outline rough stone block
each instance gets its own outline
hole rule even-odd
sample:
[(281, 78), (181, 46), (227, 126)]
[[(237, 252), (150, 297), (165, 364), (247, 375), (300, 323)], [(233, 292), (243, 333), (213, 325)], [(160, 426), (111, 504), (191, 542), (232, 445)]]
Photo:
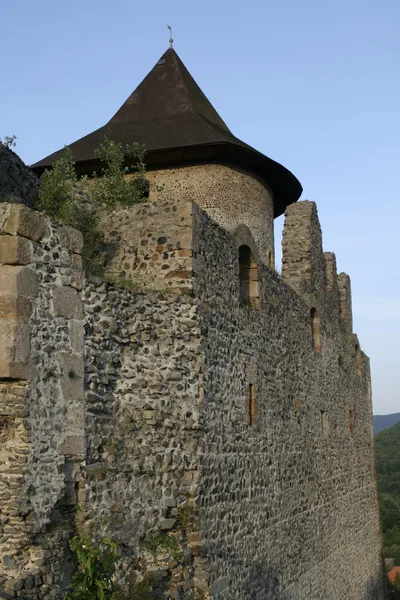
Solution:
[[(72, 408), (67, 410), (66, 416), (66, 420), (67, 424), (73, 428), (83, 429), (85, 425), (85, 410), (82, 402), (82, 406), (75, 406)], [(83, 401), (83, 393), (81, 398)], [(79, 396), (77, 399), (79, 400)]]
[(66, 456), (72, 456), (83, 457), (85, 454), (85, 439), (83, 435), (78, 435), (72, 434), (66, 436), (60, 447), (60, 452)]
[(0, 264), (11, 265), (26, 265), (33, 261), (33, 245), (31, 241), (26, 238), (10, 236), (6, 235), (7, 236), (0, 236)]
[(31, 303), (30, 299), (25, 297), (5, 294), (0, 294), (0, 319), (15, 319), (17, 318), (21, 321), (25, 321), (25, 322), (29, 319), (31, 312)]
[(79, 293), (71, 287), (67, 286), (59, 287), (54, 290), (53, 304), (55, 313), (56, 316), (74, 319), (82, 319), (83, 315), (82, 302)]
[(83, 336), (84, 332), (82, 322), (78, 321), (72, 320), (69, 325), (70, 329), (70, 340), (71, 346), (74, 351), (78, 353), (83, 353), (84, 347), (84, 338)]
[(83, 236), (81, 232), (73, 228), (66, 226), (59, 228), (59, 232), (58, 230), (61, 245), (70, 251), (76, 254), (80, 254), (82, 252), (83, 244)]
[(0, 361), (0, 378), (18, 379), (23, 380), (28, 380), (30, 371), (28, 363), (22, 364), (16, 363), (8, 361)]
[(83, 355), (78, 356), (68, 353), (60, 352), (57, 357), (61, 370), (61, 385), (64, 398), (68, 403), (76, 403), (83, 399), (84, 394), (83, 387)]
[(38, 286), (38, 279), (36, 274), (31, 268), (21, 266), (4, 265), (0, 267), (0, 294), (3, 293), (9, 296), (22, 296), (28, 298), (34, 298), (37, 296)]
[(25, 237), (34, 241), (37, 241), (49, 234), (48, 218), (22, 205), (13, 204), (11, 206), (10, 213), (4, 224), (4, 232), (13, 235), (17, 235)]
[(158, 525), (160, 530), (165, 531), (173, 529), (177, 521), (176, 519), (172, 518), (166, 518), (168, 519), (164, 519), (158, 523), (160, 524)]
[(17, 320), (13, 319), (2, 319), (0, 322), (0, 377), (8, 377), (25, 379), (28, 375), (29, 343), (30, 330), (28, 325)]

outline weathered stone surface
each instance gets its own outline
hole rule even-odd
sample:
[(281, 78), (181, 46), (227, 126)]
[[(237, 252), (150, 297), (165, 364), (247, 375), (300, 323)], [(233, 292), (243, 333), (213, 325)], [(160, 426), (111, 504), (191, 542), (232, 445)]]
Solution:
[[(60, 581), (69, 579), (70, 569), (64, 560), (63, 550), (80, 520), (63, 509), (74, 498), (85, 496), (76, 492), (81, 462), (85, 454), (82, 347), (79, 355), (75, 354), (82, 325), (78, 318), (73, 321), (74, 326), (69, 330), (69, 317), (54, 313), (53, 292), (68, 275), (71, 265), (79, 271), (78, 256), (68, 251), (60, 242), (57, 228), (48, 223), (49, 229), (48, 236), (32, 245), (27, 238), (16, 236), (0, 236), (12, 240), (17, 253), (22, 238), (23, 248), (33, 252), (28, 267), (9, 265), (0, 266), (0, 377), (10, 382), (0, 381), (0, 556), (12, 556), (16, 563), (12, 569), (0, 561), (0, 590), (8, 584), (10, 593), (17, 593), (28, 600), (40, 598), (49, 600), (60, 595)], [(10, 204), (0, 206), (0, 222), (6, 223), (14, 208)], [(83, 315), (79, 302), (74, 302), (73, 316)], [(80, 295), (71, 288), (74, 299)], [(7, 532), (1, 527), (7, 522)], [(21, 379), (28, 379), (25, 386)], [(68, 467), (72, 461), (74, 468)]]
[[(342, 327), (338, 290), (334, 277), (329, 281), (315, 206), (308, 202), (290, 206), (284, 246), (285, 277), (297, 293), (269, 268), (259, 263), (260, 310), (254, 311), (240, 304), (237, 294), (239, 278), (233, 266), (238, 256), (238, 249), (229, 234), (211, 225), (199, 210), (195, 219), (193, 267), (200, 306), (208, 305), (199, 314), (203, 335), (204, 401), (201, 417), (205, 432), (199, 470), (199, 522), (202, 542), (207, 548), (212, 596), (239, 600), (256, 596), (278, 600), (321, 600), (343, 598), (350, 600), (384, 598), (373, 447), (370, 431), (371, 413), (368, 364), (362, 360), (361, 375), (357, 375), (354, 347), (355, 342)], [(315, 350), (310, 317), (311, 301), (317, 306), (320, 323), (320, 350)], [(253, 426), (248, 423), (249, 384), (254, 384), (258, 410)], [(358, 415), (351, 433), (349, 420), (349, 410)], [(325, 575), (328, 563), (330, 576)]]
[[(233, 234), (239, 226), (244, 225), (251, 231), (263, 261), (267, 264), (274, 266), (274, 235), (273, 222), (274, 214), (273, 195), (268, 186), (247, 173), (225, 165), (209, 164), (150, 171), (146, 175), (150, 183), (150, 199), (159, 202), (171, 202), (182, 205), (177, 214), (184, 219), (189, 218), (191, 209), (190, 203), (194, 202), (210, 216), (212, 220)], [(188, 244), (185, 248), (192, 245)]]
[(0, 361), (4, 362), (10, 359), (10, 362), (21, 363), (26, 363), (29, 355), (29, 326), (25, 323), (12, 319), (0, 319)]
[(32, 310), (32, 301), (37, 295), (38, 287), (37, 274), (29, 268), (18, 266), (4, 266), (0, 266), (0, 377), (9, 378), (27, 379), (29, 374), (30, 327), (28, 323)]
[(49, 220), (43, 215), (34, 211), (27, 207), (22, 205), (12, 204), (8, 218), (7, 218), (3, 227), (4, 232), (11, 235), (17, 235), (25, 237), (34, 241), (37, 241), (47, 236), (49, 232)]
[(79, 354), (83, 355), (84, 349), (84, 332), (82, 322), (78, 320), (70, 320), (69, 324), (70, 332), (70, 336), (71, 346), (74, 351)]
[(23, 237), (5, 236), (0, 236), (0, 264), (13, 265), (25, 265), (31, 263), (33, 256), (33, 246), (31, 241)]
[(34, 209), (38, 199), (40, 180), (29, 167), (27, 167), (15, 152), (1, 144), (0, 145), (0, 202), (8, 202), (24, 204)]
[(26, 322), (29, 318), (31, 314), (31, 299), (21, 296), (10, 295), (0, 294), (0, 319), (18, 319)]
[(83, 316), (82, 302), (79, 293), (71, 287), (67, 286), (55, 288), (54, 292), (53, 303), (55, 316), (68, 318), (71, 319), (81, 319)]
[(101, 225), (110, 247), (107, 268), (108, 279), (136, 292), (172, 292), (186, 294), (190, 291), (192, 284), (191, 278), (192, 264), (192, 201), (182, 199), (180, 203), (175, 202), (143, 203), (106, 215)]
[(83, 244), (83, 237), (81, 232), (68, 226), (64, 226), (59, 229), (58, 233), (60, 240), (61, 245), (68, 249), (70, 251), (79, 254), (82, 252)]
[(32, 299), (37, 296), (38, 288), (38, 280), (36, 272), (28, 267), (20, 266), (2, 265), (0, 268), (0, 294), (4, 294), (6, 296), (13, 296), (16, 298), (19, 296)]
[(70, 457), (75, 457), (79, 460), (84, 458), (85, 454), (85, 438), (81, 435), (68, 435), (62, 443), (60, 447), (60, 452), (64, 455)]
[[(30, 329), (28, 352), (22, 345), (20, 357), (29, 354), (29, 381), (0, 381), (0, 557), (11, 556), (17, 568), (0, 568), (0, 589), (11, 581), (11, 589), (28, 600), (49, 600), (64, 596), (70, 575), (70, 563), (63, 550), (76, 531), (112, 537), (120, 547), (119, 577), (140, 580), (145, 573), (159, 574), (165, 598), (236, 600), (255, 598), (266, 600), (384, 600), (371, 430), (371, 391), (368, 360), (344, 323), (334, 256), (324, 255), (316, 209), (310, 202), (289, 211), (285, 242), (286, 281), (261, 261), (250, 228), (244, 225), (232, 235), (222, 229), (192, 202), (167, 203), (145, 204), (112, 214), (104, 227), (116, 246), (109, 260), (119, 278), (112, 283), (96, 279), (84, 282), (77, 248), (49, 221), (49, 235), (34, 244), (34, 255), (26, 275), (20, 266), (3, 266), (3, 313), (8, 324), (0, 341), (12, 339), (16, 324)], [(254, 252), (250, 271), (245, 280), (237, 246), (245, 244)], [(257, 312), (240, 295), (244, 280), (251, 295), (257, 295)], [(167, 272), (185, 274), (173, 289), (165, 289)], [(317, 350), (310, 309), (318, 310), (319, 341)], [(305, 252), (296, 256), (296, 214)], [(8, 365), (13, 364), (13, 349), (5, 346), (2, 351)], [(5, 205), (0, 222), (6, 222), (11, 208)], [(36, 276), (36, 284), (29, 284), (29, 268)], [(352, 310), (347, 292), (345, 310)], [(84, 283), (81, 295), (73, 286)], [(129, 276), (139, 273), (138, 280), (129, 282)], [(77, 501), (80, 511), (70, 511)]]

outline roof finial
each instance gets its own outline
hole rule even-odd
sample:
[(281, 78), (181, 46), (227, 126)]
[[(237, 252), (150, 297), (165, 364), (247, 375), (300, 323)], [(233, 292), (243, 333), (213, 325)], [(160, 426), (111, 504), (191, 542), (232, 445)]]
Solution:
[(169, 28), (170, 34), (170, 38), (169, 40), (171, 50), (173, 47), (172, 28), (171, 26), (167, 26), (168, 30)]

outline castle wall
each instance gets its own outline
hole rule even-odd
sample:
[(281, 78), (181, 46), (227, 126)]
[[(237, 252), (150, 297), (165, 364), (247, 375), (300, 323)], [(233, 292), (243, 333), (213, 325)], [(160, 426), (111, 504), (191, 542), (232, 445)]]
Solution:
[(146, 203), (115, 211), (105, 215), (101, 224), (108, 246), (108, 259), (105, 276), (118, 284), (129, 284), (130, 289), (150, 292), (157, 290), (187, 294), (192, 287), (192, 203), (183, 200), (154, 203)]
[[(337, 273), (334, 253), (324, 253), (315, 204), (304, 202), (288, 208), (283, 241), (283, 278), (260, 262), (251, 274), (250, 289), (257, 289), (257, 303), (241, 303), (238, 243), (254, 247), (250, 231), (243, 225), (233, 238), (191, 201), (140, 204), (114, 213), (103, 225), (109, 243), (108, 283), (98, 278), (83, 279), (80, 255), (82, 240), (78, 232), (56, 225), (25, 207), (5, 204), (0, 209), (0, 390), (0, 528), (0, 583), (11, 597), (51, 599), (66, 591), (72, 570), (67, 541), (74, 535), (88, 533), (98, 539), (109, 534), (119, 547), (118, 577), (133, 590), (142, 577), (151, 578), (157, 594), (173, 598), (308, 600), (383, 600), (381, 546), (374, 468), (369, 363), (351, 329), (351, 297), (349, 276)], [(311, 311), (318, 315), (319, 343), (311, 329)]]
[(98, 537), (111, 536), (119, 545), (122, 555), (119, 567), (126, 582), (151, 576), (156, 581), (155, 588), (170, 593), (170, 597), (186, 597), (195, 584), (198, 590), (207, 588), (207, 574), (202, 577), (203, 561), (197, 550), (198, 540), (196, 510), (199, 441), (201, 436), (200, 412), (202, 398), (200, 390), (202, 381), (201, 360), (199, 353), (200, 335), (197, 318), (197, 304), (193, 296), (168, 293), (137, 293), (98, 281), (85, 287), (86, 327), (86, 345), (85, 366), (87, 386), (86, 403), (88, 449), (85, 482), (86, 501), (83, 507), (86, 529)]
[(228, 231), (233, 234), (239, 225), (246, 225), (251, 231), (262, 260), (269, 265), (274, 265), (274, 234), (273, 223), (274, 215), (273, 194), (264, 183), (259, 182), (255, 177), (240, 171), (235, 168), (217, 164), (189, 166), (178, 168), (147, 172), (146, 176), (150, 183), (150, 199), (160, 201), (195, 201), (212, 219)]
[(36, 598), (55, 598), (64, 578), (68, 581), (70, 573), (67, 542), (75, 530), (75, 520), (70, 508), (76, 501), (79, 466), (85, 454), (83, 399), (83, 351), (82, 306), (79, 293), (82, 283), (81, 253), (82, 235), (68, 228), (53, 227), (48, 219), (21, 205), (3, 203), (0, 207), (0, 334), (1, 339), (0, 364), (0, 586), (11, 597)]
[[(211, 224), (205, 214), (196, 208), (194, 222), (194, 272), (199, 303), (204, 367), (204, 437), (199, 478), (199, 521), (203, 544), (209, 559), (211, 594), (213, 599), (257, 598), (283, 600), (374, 600), (384, 598), (379, 517), (377, 502), (371, 425), (372, 419), (368, 359), (361, 352), (359, 370), (355, 358), (355, 339), (342, 323), (334, 255), (323, 255), (318, 219), (313, 202), (289, 206), (283, 245), (283, 274), (302, 297), (274, 272), (263, 265), (259, 265), (259, 311), (239, 304), (238, 250), (231, 236)], [(310, 317), (312, 307), (318, 310), (320, 321), (320, 351), (314, 348)], [(249, 424), (250, 383), (256, 404), (254, 425)]]

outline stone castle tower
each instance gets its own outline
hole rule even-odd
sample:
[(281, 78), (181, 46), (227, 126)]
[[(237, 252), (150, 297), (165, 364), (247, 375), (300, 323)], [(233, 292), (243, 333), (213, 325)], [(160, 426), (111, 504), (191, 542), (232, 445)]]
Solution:
[[(173, 49), (167, 51), (107, 125), (70, 145), (80, 174), (91, 174), (97, 167), (93, 152), (105, 137), (124, 144), (136, 141), (146, 144), (150, 202), (113, 211), (101, 225), (115, 249), (107, 267), (108, 281), (84, 276), (81, 259), (82, 239), (78, 231), (55, 223), (24, 205), (0, 204), (0, 441), (0, 598), (60, 599), (68, 588), (72, 567), (68, 542), (75, 534), (114, 538), (119, 548), (118, 578), (134, 598), (141, 580), (150, 581), (153, 597), (189, 600), (384, 600), (380, 529), (375, 478), (369, 362), (352, 330), (350, 277), (337, 273), (334, 253), (324, 251), (315, 203), (297, 201), (302, 191), (299, 182), (288, 170), (236, 138), (201, 91)], [(273, 218), (285, 212), (282, 276), (274, 270)], [(38, 175), (60, 155), (59, 151), (33, 166)]]

